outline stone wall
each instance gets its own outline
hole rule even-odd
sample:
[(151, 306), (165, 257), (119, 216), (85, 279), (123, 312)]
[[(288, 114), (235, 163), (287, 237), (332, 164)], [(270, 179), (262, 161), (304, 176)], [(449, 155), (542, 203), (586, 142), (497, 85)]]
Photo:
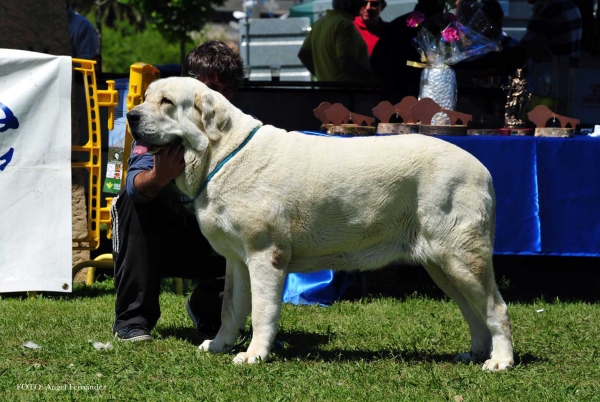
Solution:
[[(9, 48), (58, 55), (70, 55), (70, 42), (68, 30), (68, 17), (65, 0), (1, 0), (0, 5), (0, 48)], [(87, 230), (87, 219), (85, 189), (82, 178), (78, 172), (74, 172), (72, 192), (73, 226), (73, 238), (85, 237)], [(81, 108), (81, 104), (72, 101), (72, 140), (74, 144), (82, 144), (77, 117), (81, 112), (76, 107)], [(89, 251), (73, 251), (73, 264), (89, 259)]]

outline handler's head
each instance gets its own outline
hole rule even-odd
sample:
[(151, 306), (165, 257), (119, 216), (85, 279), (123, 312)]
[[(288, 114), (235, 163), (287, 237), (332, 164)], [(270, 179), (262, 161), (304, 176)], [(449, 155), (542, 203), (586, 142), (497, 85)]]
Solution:
[(381, 12), (384, 10), (387, 4), (386, 4), (385, 0), (364, 0), (363, 5), (360, 10), (360, 16), (362, 20), (366, 23), (375, 22), (379, 20)]
[(332, 6), (334, 10), (342, 10), (347, 12), (354, 16), (359, 15), (360, 10), (363, 5), (364, 0), (332, 0)]
[(192, 77), (199, 80), (204, 83), (210, 88), (220, 93), (230, 100), (235, 92), (242, 84), (244, 77), (243, 63), (239, 54), (233, 50), (225, 43), (221, 41), (210, 41), (202, 44), (193, 49), (188, 55), (182, 66), (182, 70), (181, 75), (185, 77)]

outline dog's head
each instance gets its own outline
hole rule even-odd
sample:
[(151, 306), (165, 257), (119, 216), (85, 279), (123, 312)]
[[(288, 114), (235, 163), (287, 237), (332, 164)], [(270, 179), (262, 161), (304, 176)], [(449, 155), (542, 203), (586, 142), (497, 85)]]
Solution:
[(182, 143), (202, 153), (208, 147), (210, 140), (217, 140), (229, 122), (229, 113), (215, 113), (230, 103), (220, 94), (212, 90), (196, 79), (184, 77), (171, 77), (153, 82), (147, 89), (144, 102), (133, 109), (127, 114), (130, 131), (137, 144), (134, 153), (141, 154), (146, 152), (157, 153), (164, 145)]

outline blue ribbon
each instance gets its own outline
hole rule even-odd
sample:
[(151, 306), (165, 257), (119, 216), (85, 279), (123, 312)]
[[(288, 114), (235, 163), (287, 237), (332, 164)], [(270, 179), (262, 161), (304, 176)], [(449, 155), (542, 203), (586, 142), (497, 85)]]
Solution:
[(197, 199), (208, 184), (208, 183), (217, 172), (236, 154), (246, 145), (258, 130), (261, 127), (259, 126), (254, 128), (242, 143), (233, 151), (222, 161), (212, 170), (202, 184), (196, 195), (193, 199)]

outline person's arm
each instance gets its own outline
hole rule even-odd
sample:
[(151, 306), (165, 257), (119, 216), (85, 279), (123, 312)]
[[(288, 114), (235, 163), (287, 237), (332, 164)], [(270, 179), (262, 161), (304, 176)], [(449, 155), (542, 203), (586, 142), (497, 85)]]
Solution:
[(316, 76), (313, 57), (311, 51), (302, 47), (298, 53), (298, 57), (302, 63), (309, 71), (312, 75)]
[(340, 71), (354, 82), (365, 83), (375, 85), (379, 85), (380, 81), (370, 68), (367, 46), (360, 34), (353, 23), (340, 26), (335, 33), (335, 49)]
[(147, 171), (142, 171), (134, 177), (133, 183), (135, 188), (138, 193), (147, 198), (152, 198), (156, 197), (162, 188), (168, 184), (168, 181), (165, 183), (158, 178), (156, 173), (154, 169)]
[(313, 76), (316, 76), (313, 56), (312, 53), (312, 31), (309, 32), (304, 41), (298, 54), (298, 57), (301, 62), (309, 71)]
[(93, 60), (99, 55), (99, 40), (98, 35), (93, 25), (86, 20), (87, 24), (83, 24), (82, 27), (78, 45), (78, 51), (82, 58), (86, 59)]

